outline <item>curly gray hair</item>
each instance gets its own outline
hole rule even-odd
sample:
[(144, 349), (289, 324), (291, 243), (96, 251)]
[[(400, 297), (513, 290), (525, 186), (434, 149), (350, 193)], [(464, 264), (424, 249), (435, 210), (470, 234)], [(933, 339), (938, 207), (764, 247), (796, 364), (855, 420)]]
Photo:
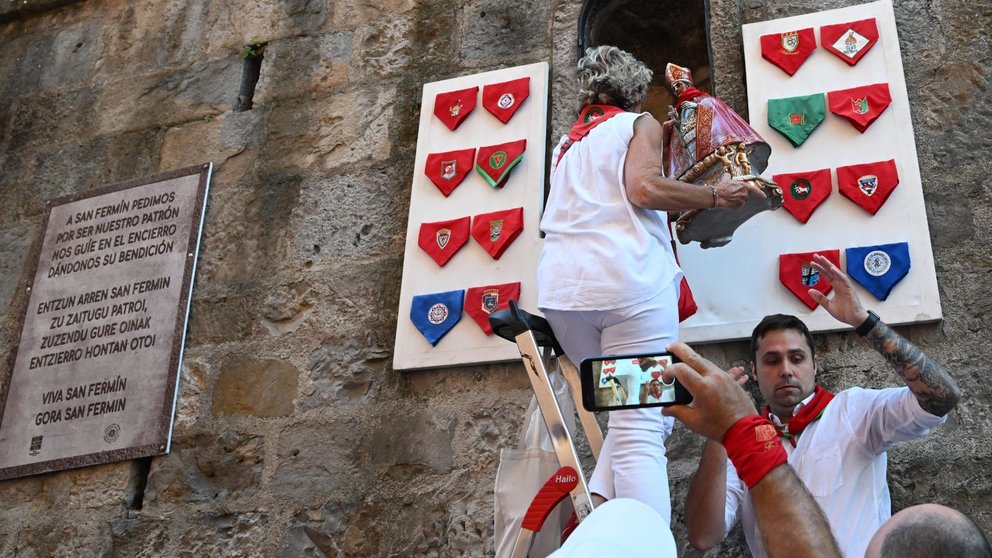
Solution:
[(632, 110), (644, 99), (654, 73), (642, 62), (629, 53), (613, 46), (600, 46), (587, 49), (585, 56), (578, 62), (579, 100), (579, 110), (590, 104), (604, 104), (616, 106), (628, 111)]

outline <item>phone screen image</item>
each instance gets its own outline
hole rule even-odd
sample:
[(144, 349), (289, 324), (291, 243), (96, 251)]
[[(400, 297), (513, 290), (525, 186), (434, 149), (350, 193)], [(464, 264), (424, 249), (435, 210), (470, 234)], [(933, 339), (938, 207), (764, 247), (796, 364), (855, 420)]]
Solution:
[(658, 354), (623, 356), (607, 356), (588, 359), (582, 362), (580, 369), (582, 379), (583, 405), (588, 410), (612, 410), (662, 406), (688, 403), (692, 397), (673, 377), (666, 381), (664, 377), (664, 370), (679, 359), (670, 353), (656, 353)]

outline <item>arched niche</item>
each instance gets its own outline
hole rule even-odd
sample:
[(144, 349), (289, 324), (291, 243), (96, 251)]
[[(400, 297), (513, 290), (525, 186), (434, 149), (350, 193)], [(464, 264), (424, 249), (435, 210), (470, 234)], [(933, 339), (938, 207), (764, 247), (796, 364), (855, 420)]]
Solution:
[(712, 94), (712, 75), (708, 33), (708, 0), (586, 0), (579, 19), (579, 57), (583, 55), (586, 48), (603, 45), (613, 45), (632, 53), (654, 71), (654, 77), (643, 107), (660, 121), (667, 119), (667, 111), (674, 99), (664, 80), (664, 70), (667, 63), (672, 62), (690, 68), (697, 88)]

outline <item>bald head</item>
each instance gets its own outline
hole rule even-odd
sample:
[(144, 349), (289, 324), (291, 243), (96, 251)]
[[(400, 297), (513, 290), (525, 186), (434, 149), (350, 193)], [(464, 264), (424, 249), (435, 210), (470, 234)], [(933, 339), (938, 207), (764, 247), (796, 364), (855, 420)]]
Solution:
[(964, 556), (980, 558), (992, 558), (992, 549), (981, 530), (965, 515), (948, 507), (935, 504), (923, 504), (904, 509), (891, 517), (872, 538), (866, 550), (865, 558), (929, 558), (939, 556)]

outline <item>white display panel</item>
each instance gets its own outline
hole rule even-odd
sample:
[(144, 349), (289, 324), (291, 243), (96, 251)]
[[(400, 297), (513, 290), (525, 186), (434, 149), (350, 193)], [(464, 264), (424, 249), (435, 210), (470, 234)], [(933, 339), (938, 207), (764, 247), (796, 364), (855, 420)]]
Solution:
[[(776, 174), (831, 168), (832, 193), (804, 225), (784, 209), (760, 214), (739, 228), (729, 246), (702, 251), (697, 244), (679, 247), (679, 256), (699, 306), (699, 312), (681, 325), (681, 338), (688, 342), (712, 342), (745, 338), (764, 315), (780, 312), (800, 316), (815, 333), (847, 328), (819, 307), (811, 311), (779, 282), (778, 255), (832, 249), (840, 250), (842, 269), (846, 269), (845, 248), (908, 241), (913, 267), (883, 303), (856, 284), (862, 302), (890, 325), (932, 321), (942, 317), (909, 105), (893, 9), (888, 0), (866, 4), (742, 26), (750, 123), (773, 148), (768, 167), (761, 175), (769, 179)], [(824, 121), (799, 148), (767, 125), (767, 99), (822, 93), (883, 82), (889, 85), (892, 103), (862, 135), (846, 120), (826, 110)], [(874, 217), (837, 192), (837, 167), (877, 161), (895, 159), (900, 184)], [(880, 40), (852, 67), (821, 46), (820, 26), (875, 18)], [(759, 40), (762, 35), (787, 32), (813, 26), (817, 41), (817, 48), (792, 77), (762, 57)]]
[[(519, 359), (519, 353), (515, 344), (493, 335), (488, 337), (465, 311), (456, 326), (433, 347), (410, 321), (412, 296), (501, 283), (521, 282), (519, 306), (531, 312), (536, 312), (536, 267), (542, 244), (539, 231), (545, 181), (548, 85), (548, 64), (538, 63), (424, 84), (404, 259), (393, 366), (397, 370), (440, 367)], [(480, 214), (523, 206), (523, 230), (498, 260), (494, 259), (472, 238), (443, 268), (418, 246), (420, 224)], [(513, 169), (507, 183), (500, 189), (494, 189), (473, 169), (460, 185), (446, 198), (424, 173), (428, 154), (497, 144), (526, 138), (527, 146), (522, 161)], [(482, 90), (485, 85), (526, 77), (530, 77), (530, 94), (505, 125), (482, 106)], [(476, 107), (455, 131), (450, 130), (433, 113), (436, 94), (479, 86)]]

